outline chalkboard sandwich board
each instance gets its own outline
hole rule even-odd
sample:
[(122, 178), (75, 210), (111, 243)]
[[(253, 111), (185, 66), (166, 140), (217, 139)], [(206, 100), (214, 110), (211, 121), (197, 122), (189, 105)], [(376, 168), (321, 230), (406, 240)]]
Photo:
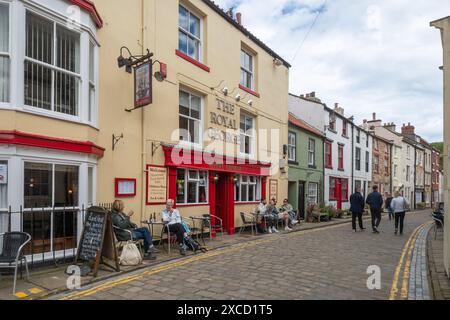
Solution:
[[(83, 231), (79, 244), (75, 263), (82, 262), (91, 266), (95, 278), (97, 276), (100, 263), (101, 263), (119, 272), (120, 270), (117, 250), (115, 244), (111, 214), (110, 212), (103, 208), (99, 207), (92, 207), (88, 209), (85, 219)], [(108, 264), (105, 260), (105, 258), (113, 262), (113, 265)]]

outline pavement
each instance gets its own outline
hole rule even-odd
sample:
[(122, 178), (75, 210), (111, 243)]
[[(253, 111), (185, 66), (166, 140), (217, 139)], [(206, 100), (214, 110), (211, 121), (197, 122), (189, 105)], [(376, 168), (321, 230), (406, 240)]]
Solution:
[(450, 300), (450, 280), (446, 273), (444, 268), (443, 247), (444, 234), (442, 229), (435, 230), (432, 228), (429, 233), (427, 243), (427, 251), (429, 267), (429, 275), (431, 287), (430, 289), (435, 300)]
[(238, 240), (206, 253), (165, 262), (84, 286), (79, 290), (69, 291), (44, 297), (53, 300), (242, 300), (420, 300), (432, 299), (428, 274), (428, 259), (426, 259), (426, 241), (430, 226), (430, 211), (407, 213), (404, 236), (395, 235), (393, 222), (384, 218), (380, 228), (381, 234), (374, 234), (368, 230), (356, 233), (352, 232), (349, 222), (301, 230), (296, 232), (265, 236)]
[[(48, 296), (68, 291), (67, 286), (68, 275), (64, 272), (69, 265), (58, 265), (54, 266), (37, 268), (31, 271), (31, 276), (29, 282), (19, 279), (17, 285), (16, 295), (12, 295), (12, 284), (13, 280), (11, 276), (0, 276), (0, 300), (25, 300), (42, 299)], [(179, 260), (180, 256), (178, 250), (174, 249), (169, 255), (165, 250), (157, 255), (157, 261), (145, 261), (141, 266), (127, 267), (121, 266), (121, 271), (118, 273), (101, 266), (98, 276), (95, 278), (91, 276), (81, 278), (81, 285), (84, 287), (91, 284), (128, 274), (134, 271), (155, 267), (163, 263)], [(240, 235), (234, 235), (232, 236), (224, 235), (222, 239), (220, 235), (212, 241), (206, 241), (206, 246), (211, 250), (217, 250), (235, 245), (253, 241), (265, 236), (262, 235), (255, 237), (245, 232)], [(303, 223), (295, 228), (296, 232), (326, 227), (339, 224), (348, 223), (350, 219), (336, 219), (332, 221), (324, 223)]]

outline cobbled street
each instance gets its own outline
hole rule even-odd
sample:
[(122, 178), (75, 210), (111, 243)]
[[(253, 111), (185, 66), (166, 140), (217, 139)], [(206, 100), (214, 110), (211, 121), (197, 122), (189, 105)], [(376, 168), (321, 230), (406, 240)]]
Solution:
[[(322, 300), (337, 299), (342, 300), (430, 299), (424, 255), (424, 243), (429, 226), (430, 211), (407, 214), (405, 232), (404, 236), (394, 236), (394, 224), (385, 217), (380, 228), (381, 234), (377, 235), (371, 232), (369, 220), (365, 222), (366, 231), (353, 234), (350, 224), (346, 224), (307, 231), (258, 237), (255, 241), (185, 258), (106, 281), (79, 290), (52, 297), (50, 299), (127, 300), (183, 299), (256, 300), (270, 299), (280, 300), (291, 299)], [(368, 270), (370, 266), (381, 271), (381, 289), (368, 289)]]

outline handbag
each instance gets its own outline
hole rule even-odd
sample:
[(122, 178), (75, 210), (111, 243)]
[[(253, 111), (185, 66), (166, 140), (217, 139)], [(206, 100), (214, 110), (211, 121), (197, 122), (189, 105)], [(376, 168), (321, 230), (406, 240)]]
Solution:
[(127, 266), (136, 266), (141, 264), (143, 260), (141, 253), (134, 242), (129, 241), (123, 248), (119, 261), (120, 265)]

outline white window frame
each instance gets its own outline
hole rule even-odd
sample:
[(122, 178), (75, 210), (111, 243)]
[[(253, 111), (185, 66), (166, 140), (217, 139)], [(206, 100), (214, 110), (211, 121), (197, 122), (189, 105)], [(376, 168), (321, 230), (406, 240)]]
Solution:
[[(237, 177), (237, 183), (235, 187), (235, 203), (255, 203), (261, 201), (261, 178), (256, 176), (245, 175), (241, 175)], [(254, 186), (254, 191), (253, 196), (254, 200), (252, 201), (248, 200), (250, 199), (249, 187), (250, 185)], [(245, 187), (247, 191), (247, 199), (242, 199), (242, 191)]]
[[(309, 138), (308, 141), (308, 165), (311, 166), (315, 166), (316, 164), (316, 142), (313, 138)], [(311, 141), (313, 144), (313, 148), (311, 148)]]
[[(98, 122), (98, 101), (99, 97), (98, 82), (99, 75), (98, 66), (99, 63), (98, 58), (98, 46), (95, 40), (91, 36), (89, 40), (88, 51), (89, 52), (88, 59), (88, 63), (89, 67), (88, 72), (89, 87), (88, 92), (88, 108), (86, 111), (86, 116), (87, 122), (94, 126), (96, 126)], [(91, 58), (91, 45), (93, 49), (93, 68), (94, 66), (93, 75), (93, 79), (91, 79), (91, 70), (90, 66)]]
[(9, 74), (7, 90), (8, 90), (7, 95), (7, 100), (5, 101), (0, 101), (0, 108), (2, 107), (6, 107), (11, 105), (12, 95), (12, 59), (11, 55), (12, 49), (11, 50), (12, 44), (12, 17), (11, 10), (12, 12), (12, 7), (10, 4), (10, 2), (0, 1), (0, 4), (6, 6), (8, 13), (7, 12), (8, 20), (8, 51), (2, 52), (0, 50), (0, 57), (5, 57), (8, 59), (9, 63), (9, 67), (8, 74)]
[(295, 132), (289, 131), (288, 136), (288, 160), (294, 162), (298, 161), (297, 160), (297, 135)]
[[(200, 38), (190, 32), (190, 30), (184, 30), (179, 23), (179, 12), (178, 15), (178, 38), (180, 32), (184, 34), (189, 38), (190, 37), (194, 38), (195, 41), (198, 41), (198, 53), (199, 55), (198, 60), (196, 57), (192, 57), (186, 52), (181, 51), (181, 48), (177, 44), (178, 49), (185, 54), (196, 61), (203, 62), (203, 28), (204, 28), (202, 16), (184, 4), (183, 3), (179, 3), (179, 7), (183, 7), (188, 12), (189, 18), (191, 14), (192, 15), (198, 19), (199, 19), (200, 23), (199, 28), (200, 28), (199, 33), (200, 31)], [(188, 24), (189, 26), (189, 22), (188, 20)]]
[[(180, 146), (183, 146), (189, 148), (199, 149), (199, 150), (203, 148), (204, 140), (203, 142), (204, 136), (204, 114), (205, 106), (204, 108), (205, 101), (205, 97), (189, 89), (184, 87), (180, 87), (179, 91), (178, 108), (178, 114), (179, 118), (181, 117), (198, 122), (199, 122), (199, 142), (197, 143), (189, 141), (183, 140), (179, 140), (179, 138), (181, 135), (181, 131), (178, 134), (177, 138)], [(179, 111), (180, 101), (180, 92), (182, 91), (189, 94), (189, 109), (191, 109), (191, 97), (194, 96), (200, 99), (200, 119), (196, 119), (185, 115), (181, 115)]]
[[(180, 168), (176, 170), (180, 170), (184, 171), (184, 201), (182, 202), (177, 201), (177, 204), (182, 205), (205, 205), (205, 206), (209, 205), (209, 175), (208, 171), (203, 170), (199, 170), (184, 168)], [(196, 183), (196, 201), (193, 203), (188, 203), (188, 183)], [(199, 198), (200, 192), (199, 193), (201, 179), (200, 178), (200, 173), (204, 173), (205, 177), (205, 190), (206, 202), (199, 202)], [(195, 172), (198, 178), (190, 178), (190, 172)], [(178, 177), (178, 171), (177, 174)]]
[[(256, 155), (256, 128), (255, 130), (256, 119), (255, 117), (247, 113), (243, 112), (241, 112), (239, 120), (240, 142), (239, 149), (239, 153), (240, 157), (248, 158), (250, 159), (254, 159)], [(252, 120), (252, 129), (245, 132), (240, 128), (241, 120), (242, 117), (245, 117), (245, 122), (248, 118)], [(250, 140), (250, 152), (249, 154), (245, 153), (245, 144), (246, 143), (242, 144), (243, 139), (245, 143), (245, 137), (248, 137)]]
[(242, 71), (251, 76), (250, 79), (251, 83), (249, 87), (248, 84), (241, 83), (241, 85), (249, 89), (254, 90), (255, 90), (255, 64), (256, 58), (255, 60), (255, 55), (251, 53), (247, 50), (243, 48), (241, 48), (241, 54), (243, 53), (248, 56), (250, 57), (251, 65), (251, 70), (246, 68), (242, 63), (242, 58), (241, 60), (241, 64), (240, 68), (242, 73)]
[[(78, 115), (74, 116), (62, 113), (25, 105), (25, 87), (24, 67), (26, 48), (26, 13), (28, 12), (47, 20), (55, 25), (56, 24), (66, 28), (67, 22), (67, 17), (61, 12), (66, 12), (65, 9), (70, 7), (69, 3), (63, 5), (57, 8), (50, 8), (40, 3), (24, 1), (16, 1), (0, 0), (0, 2), (5, 3), (9, 5), (10, 29), (9, 49), (10, 61), (10, 86), (9, 103), (0, 103), (0, 108), (15, 110), (61, 120), (77, 123), (85, 124), (98, 129), (98, 93), (99, 81), (98, 72), (99, 64), (98, 53), (99, 43), (96, 38), (96, 29), (94, 25), (90, 23), (91, 19), (87, 13), (81, 12), (81, 24), (74, 24), (71, 30), (80, 34), (80, 65), (79, 70), (81, 79), (79, 84), (78, 95)], [(88, 122), (89, 84), (89, 70), (88, 65), (89, 47), (88, 49), (89, 38), (96, 46), (97, 55), (95, 63), (96, 85), (97, 87), (95, 100), (96, 100), (94, 121)], [(27, 58), (27, 61), (33, 61), (35, 60)]]
[[(56, 19), (52, 19), (33, 10), (26, 8), (24, 20), (26, 33), (27, 14), (28, 12), (33, 15), (52, 24), (53, 28), (52, 62), (48, 63), (37, 60), (27, 56), (26, 51), (27, 43), (25, 42), (24, 62), (28, 62), (51, 70), (52, 75), (51, 94), (51, 110), (48, 110), (30, 105), (26, 105), (25, 100), (25, 93), (24, 96), (24, 104), (25, 108), (44, 113), (56, 114), (65, 118), (74, 119), (78, 121), (81, 121), (82, 92), (82, 85), (83, 81), (81, 72), (82, 64), (81, 56), (82, 54), (82, 33), (77, 30), (69, 30), (69, 31), (78, 35), (79, 39), (79, 61), (78, 72), (73, 72), (57, 66), (56, 58), (58, 53), (57, 40), (57, 31), (58, 27), (62, 28), (66, 30), (69, 28)], [(56, 81), (56, 73), (62, 73), (76, 78), (78, 83), (78, 89), (76, 111), (76, 115), (67, 114), (56, 111), (56, 105), (55, 101), (56, 95), (55, 89)], [(25, 84), (25, 76), (24, 78), (24, 86)], [(26, 41), (25, 37), (24, 41)]]
[(355, 153), (355, 170), (357, 171), (361, 171), (362, 157), (362, 152), (361, 148), (357, 147), (356, 146)]
[[(308, 198), (308, 204), (318, 204), (319, 198), (319, 183), (311, 182), (309, 182), (308, 185), (308, 195), (307, 200)], [(315, 186), (315, 194), (312, 194), (311, 191), (312, 191), (311, 187), (312, 187)], [(311, 199), (315, 199), (315, 201), (311, 201)]]

